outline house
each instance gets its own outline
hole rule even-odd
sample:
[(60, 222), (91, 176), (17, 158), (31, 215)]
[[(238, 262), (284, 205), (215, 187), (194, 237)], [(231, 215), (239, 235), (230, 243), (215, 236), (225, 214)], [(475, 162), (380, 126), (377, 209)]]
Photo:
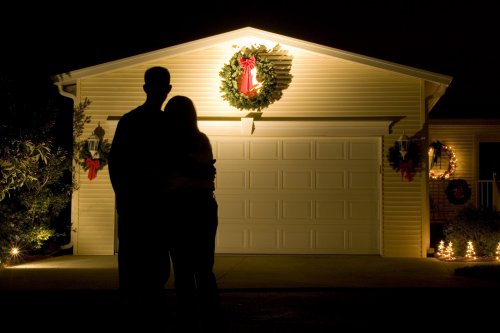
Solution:
[[(434, 166), (429, 162), (430, 167), (429, 184), (431, 223), (431, 227), (436, 230), (436, 236), (440, 235), (442, 224), (455, 217), (460, 210), (468, 206), (500, 210), (499, 182), (500, 172), (500, 121), (493, 119), (429, 119), (429, 148), (437, 143), (446, 148), (441, 153), (441, 160)], [(437, 238), (431, 242), (431, 246), (436, 246)], [(453, 192), (458, 183), (458, 194)], [(450, 156), (454, 156), (454, 160), (450, 162)]]
[[(353, 53), (253, 28), (248, 27), (55, 76), (54, 81), (62, 95), (72, 97), (77, 104), (88, 98), (92, 103), (85, 112), (92, 121), (86, 125), (81, 140), (90, 137), (97, 127), (103, 140), (112, 141), (118, 118), (144, 101), (143, 74), (147, 68), (158, 65), (167, 67), (171, 72), (173, 89), (169, 96), (186, 95), (193, 99), (197, 107), (200, 127), (211, 139), (217, 163), (216, 195), (219, 203), (219, 223), (216, 252), (244, 254), (370, 254), (391, 257), (425, 257), (430, 246), (429, 184), (426, 164), (409, 179), (393, 168), (386, 156), (404, 134), (413, 140), (427, 142), (428, 114), (444, 93), (451, 81), (451, 77)], [(86, 170), (79, 171), (80, 189), (74, 193), (72, 204), (72, 242), (75, 255), (108, 255), (116, 252), (116, 217), (114, 196), (106, 166), (90, 181)], [(262, 63), (267, 61), (275, 71), (262, 82), (278, 81), (267, 102), (242, 108), (221, 92), (221, 71), (240, 50), (267, 49), (259, 58)], [(137, 159), (147, 159), (139, 151), (130, 153)]]

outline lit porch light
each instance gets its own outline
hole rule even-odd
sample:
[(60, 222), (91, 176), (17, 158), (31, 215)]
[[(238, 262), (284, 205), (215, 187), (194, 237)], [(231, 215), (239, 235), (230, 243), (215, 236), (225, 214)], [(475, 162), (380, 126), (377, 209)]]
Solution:
[(93, 159), (97, 159), (100, 158), (98, 150), (100, 141), (100, 138), (94, 133), (87, 139), (87, 143), (89, 151)]
[(403, 132), (401, 136), (399, 137), (397, 141), (399, 145), (400, 151), (400, 153), (403, 159), (404, 160), (407, 153), (408, 153), (408, 149), (410, 140), (408, 136), (405, 133), (403, 129)]

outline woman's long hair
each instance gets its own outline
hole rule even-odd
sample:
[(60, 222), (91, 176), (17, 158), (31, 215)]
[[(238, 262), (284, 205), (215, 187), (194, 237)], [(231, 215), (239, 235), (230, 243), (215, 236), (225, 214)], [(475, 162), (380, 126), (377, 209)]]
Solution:
[(167, 114), (172, 123), (174, 131), (175, 131), (182, 136), (195, 136), (200, 133), (198, 126), (197, 119), (197, 114), (195, 106), (192, 100), (185, 96), (178, 95), (171, 98), (167, 103), (165, 110)]
[(165, 108), (166, 115), (170, 121), (174, 142), (173, 147), (173, 156), (177, 156), (177, 164), (181, 172), (190, 175), (195, 178), (208, 180), (213, 182), (216, 172), (210, 142), (207, 136), (199, 130), (197, 120), (197, 113), (194, 104), (190, 98), (178, 95), (171, 98), (168, 102)]

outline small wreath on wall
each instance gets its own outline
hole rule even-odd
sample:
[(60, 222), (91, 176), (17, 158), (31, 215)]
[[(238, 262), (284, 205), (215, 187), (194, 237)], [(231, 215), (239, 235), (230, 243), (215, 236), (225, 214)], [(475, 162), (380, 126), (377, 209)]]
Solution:
[(220, 90), (223, 99), (229, 102), (230, 105), (241, 110), (247, 110), (260, 111), (281, 98), (283, 94), (283, 90), (287, 88), (290, 82), (292, 77), (289, 73), (291, 66), (291, 58), (283, 51), (279, 45), (270, 50), (264, 45), (254, 45), (249, 47), (243, 47), (231, 57), (228, 64), (224, 64), (219, 74), (222, 79)]
[(447, 198), (450, 203), (457, 205), (463, 204), (467, 202), (471, 197), (471, 190), (466, 180), (462, 179), (452, 179), (449, 183), (445, 191)]
[[(449, 179), (456, 169), (457, 165), (457, 161), (455, 153), (451, 147), (441, 143), (440, 141), (435, 141), (430, 144), (428, 152), (430, 161), (429, 162), (430, 167), (429, 174), (429, 178), (436, 180)], [(448, 164), (445, 170), (443, 172), (441, 168), (437, 169), (435, 167), (441, 164), (443, 154), (446, 154), (448, 159)]]
[(81, 167), (86, 171), (88, 171), (88, 179), (92, 180), (97, 177), (97, 171), (103, 169), (107, 165), (109, 153), (111, 146), (107, 139), (103, 139), (104, 134), (104, 130), (98, 125), (91, 137), (95, 138), (96, 141), (95, 146), (96, 146), (95, 150), (91, 152), (90, 147), (89, 149), (91, 138), (84, 141), (78, 142), (78, 162)]
[(88, 145), (86, 141), (80, 142), (79, 153), (79, 163), (82, 168), (86, 171), (88, 171), (88, 177), (90, 181), (97, 177), (97, 171), (103, 169), (107, 164), (109, 152), (111, 145), (106, 138), (99, 145), (97, 152), (93, 157), (89, 150)]
[(401, 151), (400, 143), (396, 141), (394, 145), (390, 148), (387, 156), (389, 163), (394, 170), (401, 173), (401, 177), (411, 182), (420, 167), (420, 149), (418, 144), (414, 141), (409, 141), (407, 151), (403, 159)]

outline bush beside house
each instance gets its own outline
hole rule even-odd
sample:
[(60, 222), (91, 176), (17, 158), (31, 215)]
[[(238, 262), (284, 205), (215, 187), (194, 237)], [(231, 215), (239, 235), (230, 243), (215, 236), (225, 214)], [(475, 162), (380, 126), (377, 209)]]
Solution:
[(34, 256), (54, 252), (59, 246), (68, 241), (70, 226), (70, 205), (71, 195), (75, 185), (72, 179), (72, 151), (71, 134), (65, 128), (71, 128), (72, 113), (67, 110), (67, 99), (62, 100), (56, 93), (50, 94), (42, 93), (39, 97), (35, 94), (26, 95), (25, 87), (21, 83), (7, 77), (0, 77), (0, 108), (1, 112), (0, 131), (0, 266), (26, 260)]
[(456, 217), (447, 221), (444, 226), (443, 233), (447, 243), (452, 242), (456, 256), (464, 256), (467, 248), (467, 244), (470, 240), (473, 244), (477, 256), (482, 257), (493, 257), (496, 255), (497, 247), (500, 241), (500, 212), (489, 209), (476, 208), (471, 206), (465, 208), (458, 213)]

